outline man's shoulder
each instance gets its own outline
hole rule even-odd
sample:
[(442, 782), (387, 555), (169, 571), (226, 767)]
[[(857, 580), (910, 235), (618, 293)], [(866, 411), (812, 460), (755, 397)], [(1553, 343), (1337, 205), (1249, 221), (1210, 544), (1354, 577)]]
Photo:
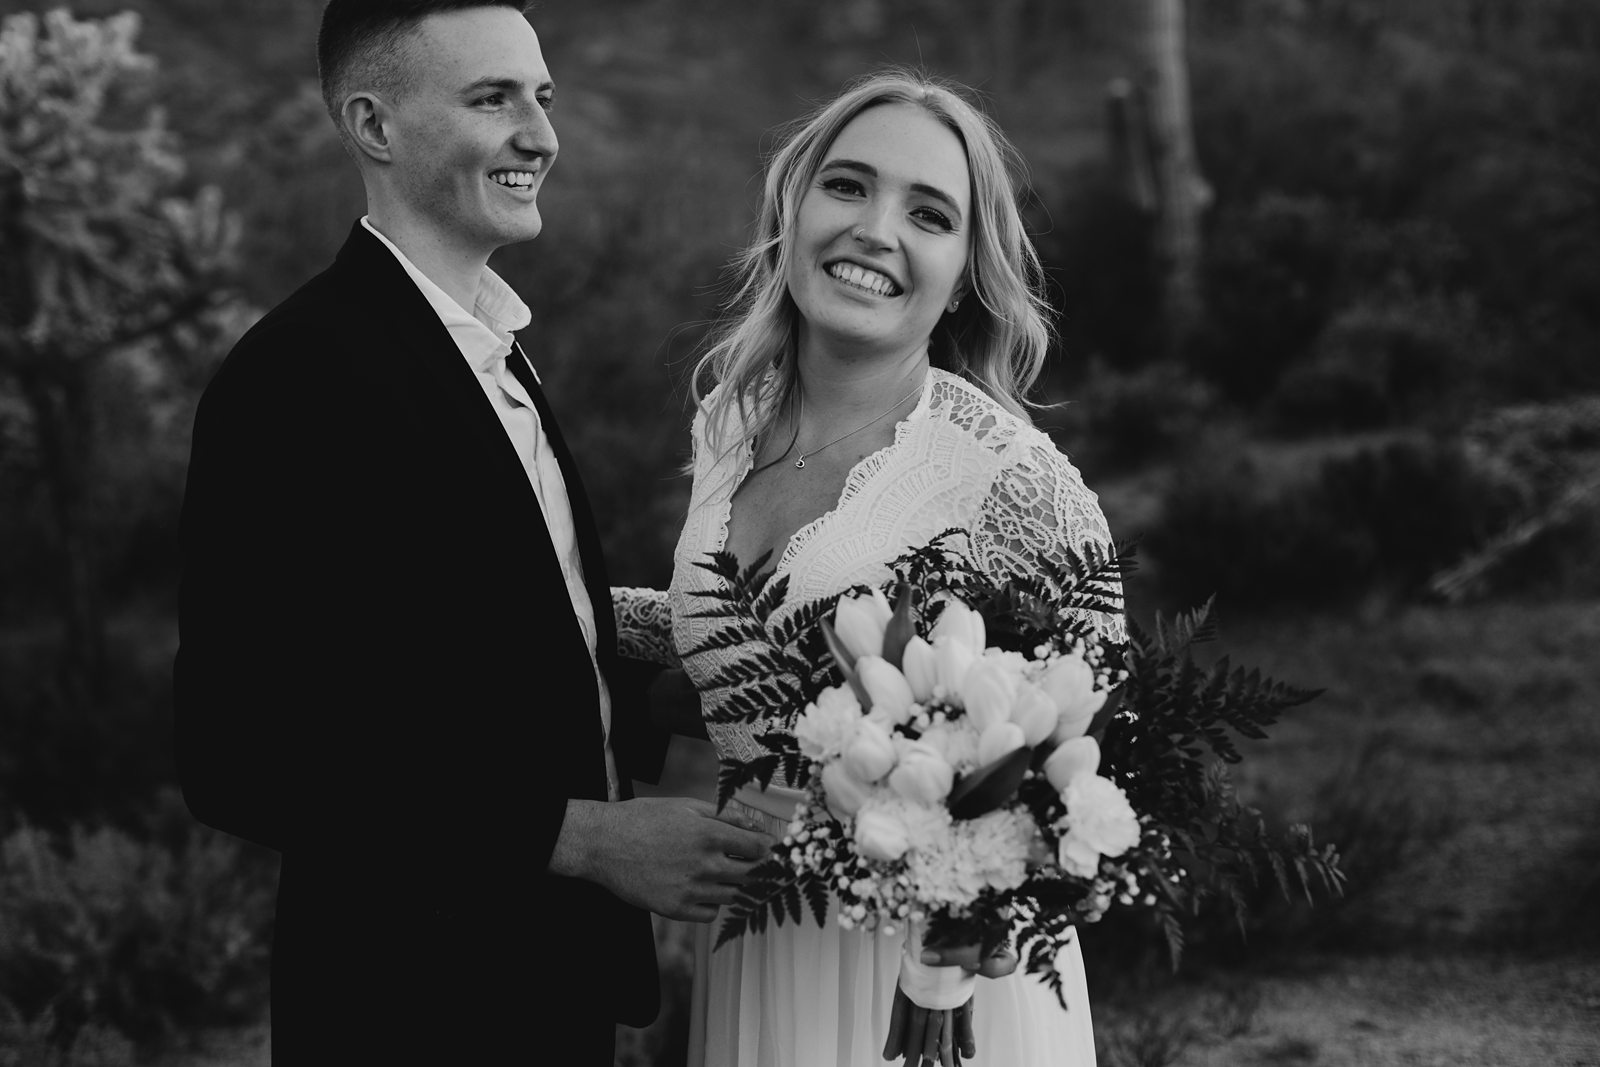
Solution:
[(407, 293), (408, 280), (396, 270), (397, 278), (387, 275), (385, 258), (360, 254), (373, 251), (360, 246), (369, 240), (381, 254), (375, 240), (363, 233), (353, 233), (336, 260), (268, 311), (239, 338), (216, 375), (220, 381), (297, 378), (309, 373), (334, 374), (347, 362), (354, 368), (372, 342), (382, 339), (385, 326)]

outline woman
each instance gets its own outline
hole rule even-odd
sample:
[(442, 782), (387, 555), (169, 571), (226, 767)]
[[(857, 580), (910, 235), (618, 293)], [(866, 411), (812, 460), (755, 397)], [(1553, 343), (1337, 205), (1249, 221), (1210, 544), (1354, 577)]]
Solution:
[[(951, 526), (966, 529), (973, 557), (995, 573), (1033, 570), (1090, 541), (1110, 543), (1102, 511), (1074, 468), (1026, 418), (1023, 397), (1040, 372), (1049, 340), (1037, 258), (1022, 230), (1007, 141), (951, 86), (898, 70), (868, 77), (798, 124), (769, 164), (756, 240), (739, 261), (741, 283), (733, 311), (696, 370), (694, 488), (667, 595), (619, 590), (618, 613), (636, 654), (670, 630), (672, 648), (692, 649), (713, 625), (694, 616), (710, 574), (694, 564), (723, 549), (747, 565), (762, 557), (789, 579), (791, 604), (890, 578), (889, 561)], [(710, 951), (715, 927), (702, 928), (696, 960), (690, 1063), (716, 1065), (877, 1064), (887, 1051), (914, 1061), (923, 1044), (951, 1063), (959, 1017), (897, 1008), (902, 946), (893, 938), (808, 923), (779, 926)], [(979, 1064), (1094, 1064), (1094, 1047), (1081, 959), (1074, 944), (1065, 957), (1069, 1011), (1045, 987), (1021, 972), (978, 982), (970, 1019)], [(799, 793), (780, 782), (765, 791), (747, 787), (734, 801), (782, 837)], [(762, 753), (747, 726), (711, 724), (708, 733), (723, 758), (749, 759)], [(690, 682), (703, 682), (740, 649), (705, 652), (682, 661)]]

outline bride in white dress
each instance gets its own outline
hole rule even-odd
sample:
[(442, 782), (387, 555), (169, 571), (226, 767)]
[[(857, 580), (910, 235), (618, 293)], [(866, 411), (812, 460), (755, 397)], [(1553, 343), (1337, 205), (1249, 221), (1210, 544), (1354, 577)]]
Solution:
[[(992, 123), (949, 86), (895, 71), (865, 79), (798, 124), (769, 164), (756, 241), (740, 260), (742, 285), (736, 306), (697, 371), (692, 496), (669, 591), (616, 590), (619, 629), (630, 653), (671, 661), (706, 638), (713, 623), (693, 616), (712, 575), (694, 564), (725, 548), (747, 565), (763, 555), (790, 581), (789, 603), (797, 604), (891, 578), (888, 561), (951, 527), (965, 529), (973, 558), (995, 573), (1025, 571), (1110, 537), (1101, 510), (1075, 468), (1027, 418), (1021, 398), (1039, 375), (1048, 342), (1038, 262), (1017, 215), (1012, 150)], [(867, 1067), (882, 1064), (902, 968), (902, 939), (806, 919), (711, 949), (718, 923), (697, 928), (689, 1062), (696, 1067)], [(1024, 971), (978, 981), (971, 1005), (972, 1064), (1011, 1067), (1093, 1065), (1095, 1051), (1082, 961), (1075, 944), (1063, 957), (1068, 1006)], [(783, 837), (798, 794), (780, 781), (767, 790), (743, 788), (733, 801)], [(711, 724), (708, 734), (723, 758), (747, 759), (762, 753), (745, 726)], [(913, 1011), (914, 1031), (944, 1037), (939, 1059), (961, 1062), (952, 1015)], [(734, 647), (682, 658), (690, 683), (702, 683), (740, 650)], [(1120, 637), (1120, 618), (1097, 620)]]

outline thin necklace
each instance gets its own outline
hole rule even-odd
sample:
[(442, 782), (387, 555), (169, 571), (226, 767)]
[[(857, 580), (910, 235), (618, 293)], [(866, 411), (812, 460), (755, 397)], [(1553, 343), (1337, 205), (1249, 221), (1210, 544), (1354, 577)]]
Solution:
[[(867, 422), (844, 434), (809, 451), (812, 456), (862, 431), (880, 421), (918, 392), (923, 386), (920, 380), (910, 391), (885, 410)], [(803, 415), (804, 393), (802, 386), (799, 390), (798, 413), (796, 419), (797, 430)], [(797, 469), (805, 469), (806, 450), (799, 450), (794, 466)]]

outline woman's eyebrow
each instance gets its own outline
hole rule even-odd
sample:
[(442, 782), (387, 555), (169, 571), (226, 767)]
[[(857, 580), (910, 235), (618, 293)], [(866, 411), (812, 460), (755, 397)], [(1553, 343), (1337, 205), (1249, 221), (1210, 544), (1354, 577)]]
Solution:
[[(877, 178), (878, 170), (868, 163), (844, 158), (830, 160), (820, 169), (824, 171), (838, 169), (856, 172), (868, 177)], [(959, 206), (953, 197), (937, 187), (925, 183), (915, 182), (908, 187), (913, 191), (940, 201), (957, 214), (961, 214)]]

